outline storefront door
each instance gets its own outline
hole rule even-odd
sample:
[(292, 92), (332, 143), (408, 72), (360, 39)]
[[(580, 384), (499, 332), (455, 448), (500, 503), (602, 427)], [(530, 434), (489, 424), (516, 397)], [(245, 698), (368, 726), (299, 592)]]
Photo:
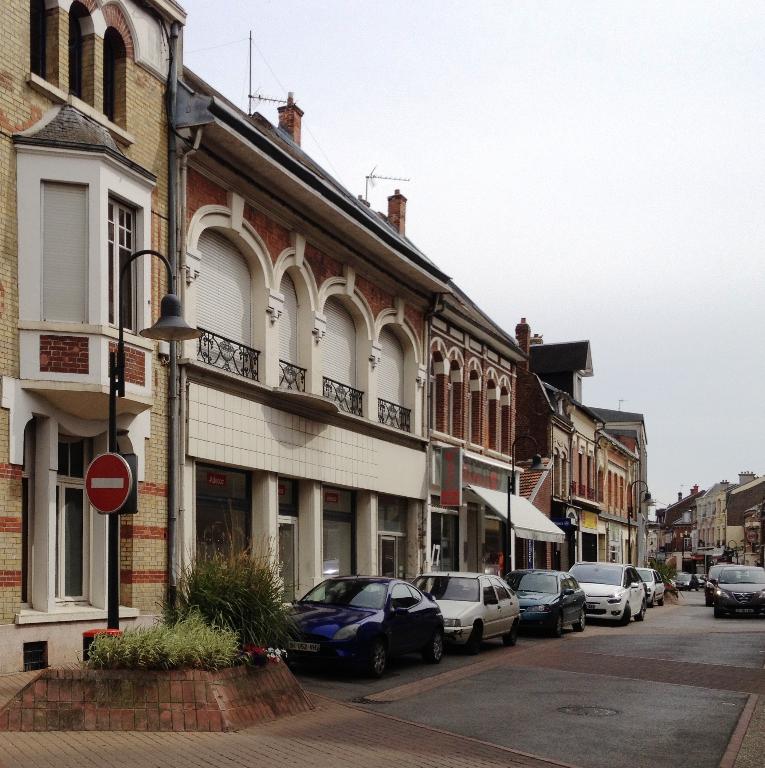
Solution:
[(379, 568), (380, 574), (385, 577), (397, 577), (398, 573), (398, 563), (397, 538), (390, 536), (380, 536), (380, 564)]
[(279, 536), (278, 543), (280, 572), (283, 584), (285, 601), (293, 601), (297, 596), (295, 591), (297, 583), (297, 529), (296, 518), (279, 518)]
[(431, 562), (433, 571), (459, 571), (459, 517), (455, 514), (446, 514), (433, 512), (431, 518)]
[(322, 574), (325, 578), (339, 576), (352, 575), (355, 571), (355, 550), (354, 546), (355, 528), (353, 496), (350, 491), (331, 488), (323, 488), (323, 561)]

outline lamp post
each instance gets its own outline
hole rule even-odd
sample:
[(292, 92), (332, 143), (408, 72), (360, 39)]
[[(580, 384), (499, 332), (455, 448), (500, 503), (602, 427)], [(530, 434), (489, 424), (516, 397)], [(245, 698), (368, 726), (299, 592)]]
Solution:
[[(507, 517), (504, 558), (506, 572), (515, 570), (515, 555), (513, 543), (512, 524), (512, 519), (511, 515), (512, 511), (511, 500), (515, 490), (515, 451), (516, 443), (520, 440), (526, 439), (531, 441), (537, 451), (532, 460), (532, 465), (528, 468), (532, 471), (538, 471), (544, 468), (536, 439), (530, 435), (520, 435), (515, 438), (511, 445), (511, 473), (507, 503)], [(507, 567), (508, 562), (510, 567)]]
[[(186, 323), (182, 315), (180, 300), (174, 292), (175, 283), (168, 259), (160, 253), (149, 248), (133, 253), (121, 266), (118, 282), (118, 342), (116, 351), (109, 354), (109, 377), (108, 452), (118, 453), (117, 432), (117, 397), (125, 397), (125, 354), (122, 292), (125, 275), (130, 265), (141, 256), (149, 255), (159, 258), (166, 266), (170, 292), (161, 299), (160, 316), (154, 325), (139, 332), (143, 337), (171, 342), (187, 340), (198, 337), (199, 331)], [(109, 514), (108, 526), (107, 629), (119, 629), (119, 514)]]
[[(631, 501), (633, 498), (633, 491), (635, 486), (642, 485), (644, 489), (643, 501), (650, 501), (651, 495), (645, 481), (639, 479), (631, 482), (628, 487), (628, 496)], [(628, 508), (628, 558), (628, 563), (632, 565), (631, 538), (631, 527), (632, 509)], [(639, 505), (639, 499), (635, 497), (635, 511), (637, 512)]]

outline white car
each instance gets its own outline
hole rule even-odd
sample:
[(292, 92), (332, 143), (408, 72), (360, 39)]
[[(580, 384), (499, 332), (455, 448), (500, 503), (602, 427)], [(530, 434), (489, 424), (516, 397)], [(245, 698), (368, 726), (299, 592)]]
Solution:
[(642, 579), (633, 566), (624, 564), (593, 562), (579, 562), (569, 569), (570, 574), (576, 579), (584, 590), (586, 598), (585, 607), (587, 616), (615, 621), (626, 625), (634, 615), (635, 621), (643, 621), (646, 610), (646, 594)]
[(657, 571), (649, 568), (637, 568), (638, 573), (645, 584), (647, 604), (649, 608), (657, 604), (663, 607), (665, 589), (663, 579)]
[(472, 653), (479, 653), (482, 640), (501, 637), (505, 645), (515, 645), (520, 622), (520, 608), (519, 599), (506, 583), (497, 576), (465, 572), (423, 573), (413, 581), (417, 588), (433, 596), (440, 607), (444, 620), (445, 639), (450, 643), (463, 645)]

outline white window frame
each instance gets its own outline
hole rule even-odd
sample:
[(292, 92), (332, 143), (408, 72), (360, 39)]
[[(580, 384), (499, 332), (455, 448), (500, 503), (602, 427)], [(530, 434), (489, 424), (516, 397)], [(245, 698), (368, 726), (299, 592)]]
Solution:
[[(107, 205), (107, 278), (111, 267), (110, 262), (114, 262), (111, 288), (112, 294), (108, 298), (108, 318), (109, 324), (117, 327), (119, 315), (118, 296), (119, 298), (120, 250), (124, 247), (131, 254), (137, 252), (136, 241), (136, 235), (138, 215), (135, 207), (110, 194)], [(139, 308), (140, 276), (142, 268), (141, 259), (138, 259), (131, 264), (129, 279), (132, 291), (132, 298), (130, 310), (130, 316), (124, 317), (124, 327), (126, 331), (138, 332)], [(126, 230), (119, 222), (119, 211), (130, 215), (132, 222), (130, 228), (130, 246), (123, 246), (119, 237), (113, 242), (109, 236), (109, 226), (113, 223), (117, 235)], [(114, 222), (109, 218), (109, 212), (112, 206), (117, 214)], [(109, 253), (109, 245), (113, 246), (113, 252)]]

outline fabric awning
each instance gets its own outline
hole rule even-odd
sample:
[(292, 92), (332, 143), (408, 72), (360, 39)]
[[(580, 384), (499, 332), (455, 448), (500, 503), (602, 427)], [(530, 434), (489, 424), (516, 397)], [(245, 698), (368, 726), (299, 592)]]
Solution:
[[(538, 541), (561, 543), (565, 542), (565, 533), (523, 496), (512, 495), (511, 502), (511, 524), (517, 537)], [(473, 485), (465, 485), (464, 490), (480, 503), (486, 504), (504, 519), (507, 519), (508, 494), (504, 492)]]

